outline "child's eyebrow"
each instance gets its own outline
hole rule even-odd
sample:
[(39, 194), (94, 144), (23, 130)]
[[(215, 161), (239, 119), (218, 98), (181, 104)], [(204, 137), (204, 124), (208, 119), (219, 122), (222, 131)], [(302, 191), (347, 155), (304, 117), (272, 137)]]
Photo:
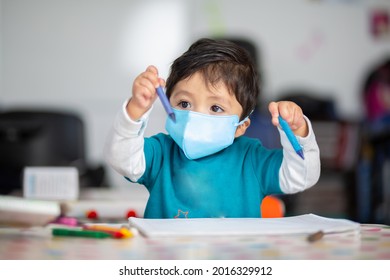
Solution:
[(219, 104), (224, 104), (230, 106), (231, 106), (231, 101), (229, 99), (213, 94), (214, 95), (210, 95), (209, 99), (210, 99), (214, 102), (221, 103)]
[(177, 91), (172, 93), (171, 97), (184, 95), (187, 96), (192, 97), (190, 96), (194, 95), (194, 93), (184, 90), (179, 90)]

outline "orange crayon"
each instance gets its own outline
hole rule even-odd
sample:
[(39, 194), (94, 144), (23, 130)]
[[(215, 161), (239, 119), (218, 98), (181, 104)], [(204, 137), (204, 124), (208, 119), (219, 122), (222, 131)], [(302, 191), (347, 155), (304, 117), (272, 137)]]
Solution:
[(112, 226), (93, 224), (95, 225), (86, 225), (82, 228), (89, 230), (105, 232), (111, 234), (113, 237), (118, 238), (128, 238), (133, 237), (133, 236), (132, 232), (128, 229), (124, 227), (119, 228), (115, 227), (110, 227)]

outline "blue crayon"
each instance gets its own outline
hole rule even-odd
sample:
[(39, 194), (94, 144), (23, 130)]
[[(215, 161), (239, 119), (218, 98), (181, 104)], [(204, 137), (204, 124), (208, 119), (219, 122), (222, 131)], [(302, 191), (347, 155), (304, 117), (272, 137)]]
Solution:
[(302, 147), (300, 146), (296, 137), (293, 133), (287, 122), (280, 116), (278, 118), (280, 124), (288, 139), (292, 145), (297, 154), (303, 159), (304, 159), (304, 155)]
[(176, 122), (175, 114), (174, 113), (168, 99), (165, 94), (163, 89), (160, 85), (156, 90), (159, 97), (165, 110), (170, 118), (175, 122)]

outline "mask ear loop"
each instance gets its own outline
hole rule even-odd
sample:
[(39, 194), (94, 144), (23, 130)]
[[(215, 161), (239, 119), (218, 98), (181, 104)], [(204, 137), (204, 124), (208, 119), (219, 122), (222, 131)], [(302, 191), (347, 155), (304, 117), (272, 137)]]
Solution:
[(252, 110), (248, 115), (248, 116), (243, 119), (243, 120), (236, 124), (234, 125), (237, 127), (245, 123), (249, 118), (254, 111), (254, 109), (252, 109)]

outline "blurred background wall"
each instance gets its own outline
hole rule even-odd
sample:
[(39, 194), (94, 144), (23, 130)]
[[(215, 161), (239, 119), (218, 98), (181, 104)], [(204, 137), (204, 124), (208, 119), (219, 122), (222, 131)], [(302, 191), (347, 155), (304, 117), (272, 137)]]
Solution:
[(270, 99), (275, 98), (277, 94), (287, 88), (304, 85), (329, 94), (337, 100), (337, 104), (342, 114), (349, 117), (361, 118), (362, 103), (358, 94), (362, 79), (370, 66), (383, 58), (390, 50), (390, 40), (375, 40), (370, 33), (370, 15), (373, 10), (390, 6), (390, 2), (385, 0), (371, 1), (356, 0), (352, 1), (312, 1), (308, 0), (276, 1), (229, 1), (194, 1), (194, 19), (191, 25), (195, 36), (214, 34), (221, 34), (225, 36), (242, 36), (252, 39), (258, 46), (260, 53), (260, 62), (264, 78), (264, 96)]
[[(390, 54), (390, 35), (373, 36), (371, 29), (372, 12), (379, 10), (390, 13), (390, 1), (382, 0), (186, 0), (0, 0), (0, 110), (18, 107), (42, 107), (74, 110), (83, 116), (87, 131), (87, 154), (90, 162), (103, 162), (102, 153), (105, 138), (115, 115), (125, 100), (130, 97), (133, 79), (151, 63), (158, 67), (163, 78), (168, 76), (170, 63), (199, 37), (233, 37), (250, 39), (257, 47), (263, 84), (262, 102), (277, 99), (285, 89), (297, 87), (309, 88), (316, 94), (334, 99), (338, 113), (344, 118), (357, 121), (364, 117), (361, 89), (363, 81), (371, 67)], [(146, 134), (150, 135), (164, 130), (165, 114), (160, 102), (156, 103)], [(129, 183), (108, 168), (108, 185), (112, 187), (127, 187)]]
[[(28, 107), (69, 109), (80, 113), (85, 122), (87, 131), (87, 155), (92, 162), (101, 162), (104, 141), (114, 117), (124, 101), (131, 96), (132, 80), (150, 64), (155, 64), (159, 69), (162, 77), (166, 77), (172, 60), (187, 47), (190, 41), (189, 26), (189, 2), (174, 0), (163, 1), (105, 0), (33, 0), (23, 0), (9, 1), (5, 0), (1, 2), (1, 55), (2, 83), (0, 97), (0, 109), (19, 107)], [(164, 128), (164, 111), (158, 102), (148, 130), (149, 135)], [(124, 180), (108, 170), (111, 186), (127, 185)]]

